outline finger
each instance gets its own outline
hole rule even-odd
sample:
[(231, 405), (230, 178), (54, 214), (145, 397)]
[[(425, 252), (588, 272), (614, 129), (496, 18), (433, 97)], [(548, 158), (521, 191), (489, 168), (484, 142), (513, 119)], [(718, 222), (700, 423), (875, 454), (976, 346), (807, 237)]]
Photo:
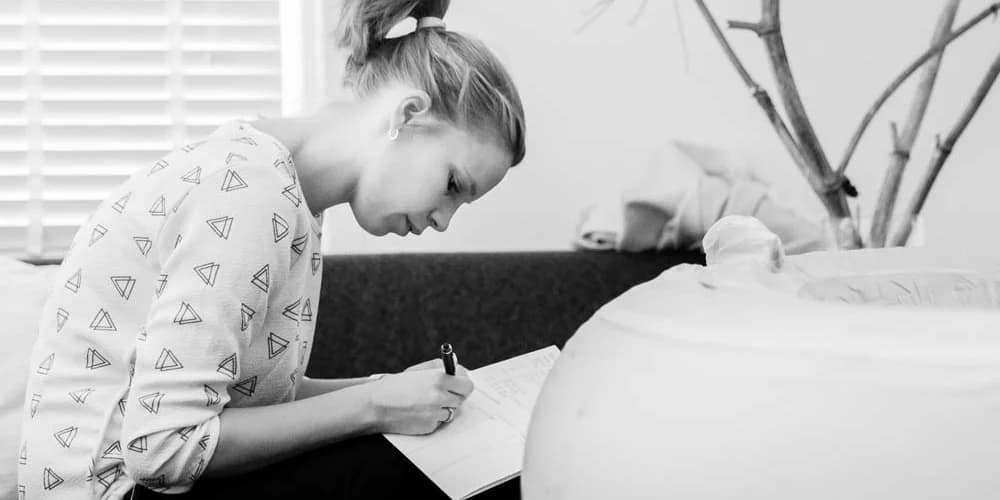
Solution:
[(474, 385), (471, 379), (467, 376), (456, 375), (454, 376), (446, 376), (442, 377), (442, 388), (447, 391), (465, 397), (472, 393)]
[(433, 359), (411, 366), (404, 371), (426, 370), (429, 369), (443, 369), (443, 363), (441, 359), (437, 358), (438, 359)]
[(465, 396), (450, 392), (443, 392), (439, 397), (436, 404), (441, 407), (449, 407), (456, 408), (462, 405), (466, 399)]
[(464, 366), (456, 364), (456, 375), (464, 376), (468, 377), (468, 371)]

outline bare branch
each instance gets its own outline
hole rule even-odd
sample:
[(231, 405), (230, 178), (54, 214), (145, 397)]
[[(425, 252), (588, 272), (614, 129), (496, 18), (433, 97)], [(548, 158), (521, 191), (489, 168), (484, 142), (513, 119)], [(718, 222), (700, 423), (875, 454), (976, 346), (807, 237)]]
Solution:
[(765, 27), (761, 23), (755, 22), (749, 22), (729, 20), (728, 23), (728, 27), (731, 29), (744, 29), (752, 31), (759, 36), (763, 36), (765, 32)]
[[(891, 158), (883, 182), (872, 221), (870, 236), (870, 246), (878, 248), (884, 246), (892, 214), (905, 168), (908, 162), (911, 150), (916, 138), (931, 95), (944, 53), (943, 48), (923, 66), (923, 71), (901, 135), (896, 130), (895, 123), (892, 123), (893, 137)], [(942, 42), (950, 33), (959, 4), (959, 0), (950, 0), (940, 14), (931, 41), (932, 47)]]
[(931, 188), (957, 141), (979, 108), (1000, 73), (1000, 54), (998, 54), (991, 65), (972, 98), (957, 122), (943, 142), (937, 139), (937, 148), (923, 179), (910, 203), (904, 219), (892, 240), (892, 246), (901, 246), (905, 245), (912, 231), (913, 226), (922, 209)]
[(940, 52), (949, 44), (990, 15), (995, 15), (1000, 9), (1000, 2), (995, 2), (960, 27), (947, 38), (941, 42), (930, 48), (908, 66), (902, 72), (882, 93), (869, 108), (848, 144), (837, 170), (838, 176), (843, 174), (861, 138), (874, 116), (884, 103), (907, 78), (926, 61)]
[(630, 20), (628, 24), (631, 25), (635, 25), (638, 21), (648, 4), (648, 0), (641, 0), (640, 4), (637, 10), (633, 16)]
[[(820, 175), (830, 183), (834, 181), (831, 168), (807, 115), (791, 71), (780, 28), (780, 0), (763, 0), (760, 35), (766, 47), (777, 84), (790, 122), (800, 145), (807, 158), (811, 160)], [(841, 196), (840, 204), (844, 213), (836, 213), (832, 215), (846, 215), (850, 213), (845, 199)]]
[(760, 87), (751, 77), (725, 37), (707, 6), (703, 0), (696, 0), (696, 3), (702, 13), (714, 36), (724, 51), (730, 61), (743, 80), (745, 84), (752, 92), (756, 92)]
[(788, 151), (796, 165), (804, 175), (811, 186), (816, 190), (822, 189), (824, 179), (816, 175), (812, 168), (808, 164), (765, 89), (754, 81), (728, 42), (703, 0), (695, 0), (712, 32), (733, 66), (739, 74), (764, 112), (779, 138)]
[(900, 143), (899, 139), (899, 135), (897, 125), (895, 121), (890, 121), (890, 128), (891, 142), (894, 151), (898, 149)]
[(615, 1), (616, 0), (599, 0), (587, 11), (583, 14), (588, 17), (580, 27), (576, 31), (578, 34), (582, 32), (591, 24), (604, 14)]
[(797, 150), (804, 160), (809, 172), (807, 176), (810, 180), (814, 190), (824, 203), (837, 228), (838, 244), (839, 248), (856, 248), (862, 244), (850, 216), (850, 210), (846, 200), (845, 191), (856, 192), (842, 176), (835, 176), (805, 111), (790, 68), (780, 28), (779, 0), (762, 0), (762, 14), (761, 21), (756, 23), (736, 21), (729, 22), (729, 26), (738, 29), (745, 29), (755, 32), (765, 44), (779, 90), (790, 124), (796, 135)]

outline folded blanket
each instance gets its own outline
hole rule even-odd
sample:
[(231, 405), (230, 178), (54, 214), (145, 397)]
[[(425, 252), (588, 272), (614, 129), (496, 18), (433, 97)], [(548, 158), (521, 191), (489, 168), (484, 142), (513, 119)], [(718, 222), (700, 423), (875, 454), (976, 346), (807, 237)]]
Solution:
[[(779, 237), (786, 253), (795, 254), (828, 248), (823, 225), (812, 221), (778, 202), (767, 184), (758, 175), (747, 157), (731, 150), (683, 141), (673, 141), (655, 155), (646, 175), (630, 188), (586, 209), (577, 230), (574, 245), (583, 249), (634, 252), (650, 250), (698, 250), (708, 228), (721, 218), (730, 215), (754, 216)], [(799, 175), (792, 170), (788, 175)]]

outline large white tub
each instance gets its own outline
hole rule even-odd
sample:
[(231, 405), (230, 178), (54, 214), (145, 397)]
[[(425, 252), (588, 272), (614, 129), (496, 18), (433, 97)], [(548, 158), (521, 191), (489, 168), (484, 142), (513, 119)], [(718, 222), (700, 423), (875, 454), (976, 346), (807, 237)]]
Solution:
[(977, 258), (919, 249), (901, 249), (809, 254), (785, 259), (766, 242), (733, 251), (717, 245), (708, 252), (713, 265), (676, 267), (631, 290), (599, 310), (567, 343), (537, 402), (528, 437), (522, 483), (524, 499), (900, 499), (1000, 499), (1000, 259), (978, 252)]

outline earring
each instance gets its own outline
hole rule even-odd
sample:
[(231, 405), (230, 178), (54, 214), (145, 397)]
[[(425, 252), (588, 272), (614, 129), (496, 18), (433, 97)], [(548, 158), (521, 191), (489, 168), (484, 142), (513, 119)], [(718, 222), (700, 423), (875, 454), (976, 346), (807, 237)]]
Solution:
[(390, 141), (395, 141), (398, 137), (399, 133), (399, 129), (397, 128), (390, 128), (389, 132), (388, 133), (388, 137)]

